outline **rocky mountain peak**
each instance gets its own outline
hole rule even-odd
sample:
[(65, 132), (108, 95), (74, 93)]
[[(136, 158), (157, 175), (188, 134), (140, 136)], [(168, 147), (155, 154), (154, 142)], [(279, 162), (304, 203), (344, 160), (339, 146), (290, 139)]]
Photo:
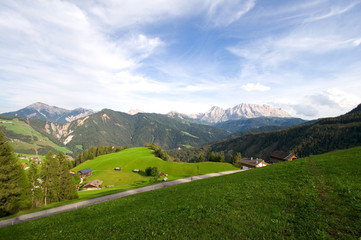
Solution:
[(207, 122), (214, 123), (222, 122), (230, 120), (236, 120), (244, 118), (250, 118), (263, 117), (261, 116), (268, 117), (291, 117), (288, 113), (279, 108), (275, 108), (268, 105), (262, 105), (242, 103), (231, 108), (225, 109), (219, 108), (221, 107), (214, 106), (207, 112), (198, 114), (193, 117), (198, 120)]

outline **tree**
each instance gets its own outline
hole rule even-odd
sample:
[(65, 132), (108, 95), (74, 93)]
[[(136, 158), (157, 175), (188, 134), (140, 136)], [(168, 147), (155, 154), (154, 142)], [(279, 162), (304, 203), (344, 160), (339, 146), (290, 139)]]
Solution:
[(58, 195), (59, 201), (61, 201), (78, 198), (78, 196), (74, 179), (70, 174), (69, 172), (70, 168), (70, 161), (67, 160), (65, 155), (61, 152), (59, 152), (56, 156), (60, 166), (59, 172), (59, 176), (60, 184), (58, 190)]
[(202, 156), (204, 155), (201, 155), (197, 157), (196, 160), (197, 163), (202, 162), (206, 161), (204, 160), (206, 159)]
[(230, 163), (234, 165), (235, 164), (239, 162), (242, 158), (241, 153), (237, 152), (237, 153), (236, 155), (232, 155), (230, 158)]
[(22, 208), (24, 208), (24, 204), (26, 193), (24, 196), (24, 192), (27, 193), (25, 188), (27, 184), (23, 167), (19, 164), (10, 144), (6, 140), (1, 130), (0, 132), (0, 196), (0, 218), (18, 212)]
[(156, 180), (160, 177), (159, 172), (157, 167), (147, 167), (145, 171), (145, 172), (147, 176), (151, 176), (155, 178), (153, 179)]
[(56, 202), (60, 199), (59, 198), (58, 194), (60, 185), (60, 175), (59, 170), (60, 166), (58, 158), (54, 157), (54, 155), (50, 150), (46, 156), (45, 160), (42, 165), (42, 175), (44, 194), (44, 205), (48, 205), (47, 204), (52, 202)]
[(42, 193), (41, 182), (38, 169), (37, 164), (31, 164), (30, 167), (28, 174), (29, 182), (30, 180), (31, 195), (31, 199), (32, 207), (35, 208), (39, 207), (41, 205), (42, 201)]

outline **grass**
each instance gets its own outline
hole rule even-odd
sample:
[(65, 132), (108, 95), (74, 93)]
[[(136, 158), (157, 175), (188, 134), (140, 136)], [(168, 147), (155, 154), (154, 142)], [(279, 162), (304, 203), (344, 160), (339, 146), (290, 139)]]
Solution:
[[(145, 168), (156, 166), (160, 172), (166, 173), (169, 180), (173, 180), (186, 177), (202, 174), (232, 170), (238, 169), (231, 165), (226, 163), (217, 163), (205, 162), (197, 164), (191, 163), (186, 163), (170, 162), (164, 161), (154, 156), (150, 149), (143, 147), (131, 148), (116, 153), (100, 156), (93, 160), (89, 160), (73, 169), (76, 172), (82, 169), (91, 168), (93, 171), (92, 175), (86, 180), (89, 181), (96, 179), (102, 180), (104, 186), (110, 185), (114, 185), (114, 188), (107, 188), (95, 191), (79, 191), (79, 198), (87, 198), (94, 194), (100, 195), (99, 191), (105, 194), (110, 191), (111, 192), (124, 190), (142, 186), (149, 185), (152, 178), (145, 176)], [(141, 173), (135, 173), (131, 171), (134, 169), (140, 169)], [(115, 171), (114, 167), (120, 167), (122, 171)]]
[(25, 150), (34, 150), (35, 153), (39, 148), (49, 146), (57, 150), (57, 151), (61, 151), (65, 153), (71, 153), (71, 151), (65, 147), (62, 147), (56, 144), (51, 141), (45, 136), (38, 132), (25, 122), (15, 118), (11, 120), (0, 119), (0, 125), (5, 127), (9, 131), (19, 134), (31, 137), (31, 142), (25, 142), (20, 140), (18, 141), (11, 142), (11, 144), (15, 150), (15, 152), (21, 152)]
[(73, 239), (80, 236), (87, 239), (359, 239), (361, 235), (361, 191), (360, 187), (361, 177), (360, 171), (361, 147), (340, 151), (273, 165), (267, 167), (230, 175), (202, 180), (158, 190), (135, 195), (48, 217), (0, 229), (1, 239)]

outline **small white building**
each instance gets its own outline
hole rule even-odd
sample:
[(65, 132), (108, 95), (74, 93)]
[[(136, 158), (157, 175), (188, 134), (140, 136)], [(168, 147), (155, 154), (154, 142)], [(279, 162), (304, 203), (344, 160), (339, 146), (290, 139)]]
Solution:
[(249, 169), (263, 167), (270, 165), (264, 161), (265, 160), (259, 159), (248, 158), (244, 158), (239, 161), (239, 162), (242, 166), (243, 169)]

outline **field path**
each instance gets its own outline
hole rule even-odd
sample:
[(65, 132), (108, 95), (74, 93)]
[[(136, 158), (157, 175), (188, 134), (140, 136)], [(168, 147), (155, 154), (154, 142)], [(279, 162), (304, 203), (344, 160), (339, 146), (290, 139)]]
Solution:
[(115, 199), (121, 198), (127, 196), (135, 194), (154, 190), (172, 186), (189, 182), (196, 180), (225, 175), (236, 173), (245, 170), (234, 170), (232, 171), (228, 171), (201, 175), (165, 182), (143, 187), (125, 191), (101, 197), (70, 204), (50, 209), (32, 213), (23, 215), (16, 217), (0, 221), (0, 228), (11, 225), (14, 225), (19, 223), (28, 221), (60, 213), (92, 205)]

